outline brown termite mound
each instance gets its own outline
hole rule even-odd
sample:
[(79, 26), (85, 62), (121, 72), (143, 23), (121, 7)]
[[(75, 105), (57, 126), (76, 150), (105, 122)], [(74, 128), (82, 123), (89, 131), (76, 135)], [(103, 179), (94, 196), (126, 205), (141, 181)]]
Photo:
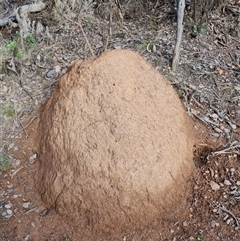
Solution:
[(48, 207), (56, 207), (56, 211), (61, 215), (73, 221), (78, 227), (78, 231), (90, 236), (86, 240), (96, 240), (99, 235), (126, 232), (130, 230), (141, 228), (160, 216), (168, 218), (169, 213), (175, 215), (184, 205), (188, 179), (193, 169), (192, 155), (193, 149), (192, 123), (185, 111), (175, 91), (164, 77), (160, 74), (139, 55), (128, 50), (115, 50), (104, 53), (96, 59), (83, 62), (79, 61), (72, 65), (66, 75), (62, 77), (58, 86), (45, 106), (39, 126), (39, 145), (38, 150), (40, 166), (37, 176), (37, 188), (43, 200)]

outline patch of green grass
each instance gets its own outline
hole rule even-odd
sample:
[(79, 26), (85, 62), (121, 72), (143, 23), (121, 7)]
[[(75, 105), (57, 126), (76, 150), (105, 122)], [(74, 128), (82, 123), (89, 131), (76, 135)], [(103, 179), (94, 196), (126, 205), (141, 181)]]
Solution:
[(32, 34), (28, 35), (27, 37), (23, 38), (18, 34), (11, 40), (5, 40), (3, 46), (0, 50), (0, 55), (4, 55), (3, 56), (11, 54), (15, 57), (19, 59), (23, 59), (24, 57), (24, 52), (25, 54), (27, 50), (29, 50), (33, 49), (36, 45), (36, 39), (34, 35)]
[(198, 232), (196, 235), (196, 239), (201, 241), (205, 241), (204, 234), (203, 236), (202, 232)]
[(1, 153), (0, 154), (0, 169), (1, 171), (5, 171), (9, 169), (11, 167), (11, 163), (9, 158), (7, 154), (8, 153), (3, 152)]
[(13, 117), (15, 113), (14, 103), (12, 102), (10, 102), (4, 109), (3, 107), (2, 113), (4, 116), (9, 117)]
[(70, 240), (67, 235), (63, 235), (63, 237), (59, 240), (62, 241), (70, 241)]
[(26, 44), (28, 50), (33, 49), (36, 45), (36, 40), (34, 35), (31, 34), (29, 35), (25, 38)]
[(148, 20), (147, 25), (148, 23), (149, 28), (152, 30), (157, 30), (158, 28), (158, 23), (156, 17), (151, 16)]
[(5, 54), (8, 52), (12, 52), (14, 57), (16, 57), (20, 59), (24, 58), (23, 57), (23, 52), (20, 50), (19, 45), (19, 44), (16, 39), (12, 39), (14, 40), (5, 40), (4, 42), (5, 52), (4, 50)]
[(142, 52), (146, 50), (148, 43), (147, 42), (143, 42), (137, 46), (137, 51), (141, 53)]

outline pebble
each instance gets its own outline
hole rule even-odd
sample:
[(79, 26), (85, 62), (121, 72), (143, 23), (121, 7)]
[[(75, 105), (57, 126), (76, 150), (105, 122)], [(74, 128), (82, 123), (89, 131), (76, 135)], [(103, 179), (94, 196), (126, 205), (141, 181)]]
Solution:
[(9, 189), (12, 189), (13, 188), (13, 184), (11, 184), (7, 185), (8, 190)]
[(10, 209), (12, 206), (12, 204), (10, 203), (6, 204), (3, 206), (7, 209)]
[(12, 214), (12, 210), (11, 209), (7, 209), (6, 212), (9, 216), (10, 215)]
[(212, 228), (215, 228), (216, 226), (216, 221), (215, 220), (211, 220), (211, 222), (210, 223)]
[(15, 144), (13, 143), (11, 143), (8, 148), (8, 150), (12, 149), (13, 148)]
[(240, 181), (238, 181), (237, 180), (236, 185), (240, 186)]
[(231, 184), (232, 183), (228, 180), (225, 180), (224, 183), (224, 185), (230, 186)]
[(219, 128), (217, 127), (213, 129), (218, 133), (224, 132)]
[(210, 185), (213, 190), (216, 191), (220, 189), (220, 187), (216, 182), (212, 181), (210, 181)]
[(226, 133), (230, 133), (231, 130), (227, 128), (225, 128), (224, 131)]
[(26, 209), (29, 208), (30, 202), (24, 202), (22, 206), (24, 206), (22, 207)]
[(58, 74), (56, 70), (54, 69), (53, 69), (49, 71), (46, 76), (49, 78), (53, 79), (57, 78)]
[(229, 224), (230, 224), (230, 223), (232, 220), (233, 219), (228, 219), (226, 223)]
[(32, 155), (29, 159), (30, 163), (33, 163), (37, 158), (37, 154)]
[(26, 241), (30, 240), (30, 235), (28, 233), (24, 239), (24, 241)]

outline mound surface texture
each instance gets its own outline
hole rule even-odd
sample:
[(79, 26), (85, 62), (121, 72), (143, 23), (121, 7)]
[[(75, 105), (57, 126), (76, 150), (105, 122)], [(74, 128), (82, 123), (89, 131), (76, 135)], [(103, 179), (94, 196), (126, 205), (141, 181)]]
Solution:
[(183, 201), (186, 193), (186, 184), (193, 168), (192, 159), (192, 141), (191, 122), (185, 112), (177, 95), (169, 83), (139, 55), (127, 50), (114, 50), (105, 53), (94, 60), (89, 60), (85, 62), (79, 61), (74, 64), (60, 81), (46, 105), (39, 126), (39, 156), (40, 164), (37, 176), (37, 188), (43, 200), (49, 207), (55, 206), (58, 213), (64, 217), (71, 219), (78, 227), (79, 232), (89, 232), (88, 240), (98, 240), (96, 234), (123, 232), (133, 228), (140, 228), (161, 215), (167, 215), (169, 208), (175, 205), (175, 211)]

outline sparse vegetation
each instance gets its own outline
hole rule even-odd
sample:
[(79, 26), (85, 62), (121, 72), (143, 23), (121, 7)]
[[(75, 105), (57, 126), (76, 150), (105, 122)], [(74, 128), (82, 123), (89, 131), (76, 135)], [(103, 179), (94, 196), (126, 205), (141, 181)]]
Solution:
[(1, 152), (0, 155), (0, 171), (4, 171), (8, 170), (11, 166), (11, 163), (7, 153), (3, 152)]
[(6, 40), (4, 41), (4, 45), (5, 49), (4, 50), (4, 54), (9, 53), (7, 52), (12, 52), (13, 56), (19, 58), (17, 59), (22, 59), (23, 57), (23, 53), (20, 49), (19, 44), (17, 41), (17, 38), (13, 40)]
[(36, 45), (36, 40), (34, 35), (31, 34), (26, 37), (27, 38), (22, 39), (20, 35), (16, 35), (14, 39), (10, 40), (4, 40), (4, 45), (0, 52), (0, 55), (4, 56), (12, 54), (15, 57), (19, 59), (21, 59), (24, 57), (24, 53), (28, 50), (29, 50), (33, 49)]
[(9, 117), (13, 117), (15, 113), (14, 103), (12, 102), (10, 102), (4, 109), (3, 107), (2, 113), (4, 116)]
[(207, 24), (208, 23), (204, 22), (197, 25), (194, 25), (193, 28), (193, 32), (198, 35), (206, 31), (206, 28)]

